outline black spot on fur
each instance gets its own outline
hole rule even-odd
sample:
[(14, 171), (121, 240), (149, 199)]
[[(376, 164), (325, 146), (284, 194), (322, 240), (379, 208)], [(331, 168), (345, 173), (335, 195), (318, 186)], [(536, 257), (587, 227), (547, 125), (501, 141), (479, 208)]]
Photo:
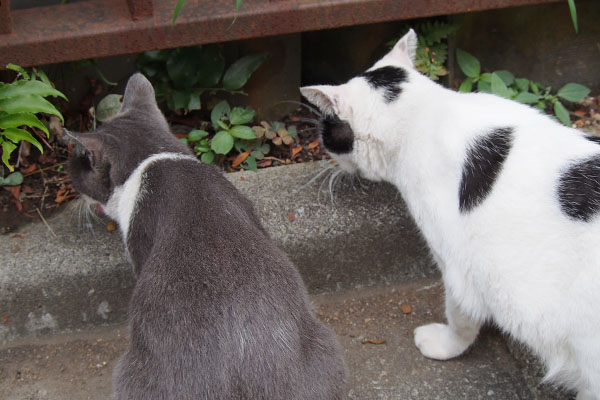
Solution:
[(600, 137), (594, 136), (584, 135), (584, 138), (588, 140), (597, 144), (600, 144)]
[(459, 206), (461, 212), (468, 212), (478, 205), (484, 200), (491, 190), (495, 181), (510, 150), (511, 146), (513, 128), (499, 128), (494, 130), (489, 134), (476, 140), (472, 147), (468, 150), (465, 162), (463, 168), (459, 192)]
[(321, 121), (320, 132), (324, 146), (329, 151), (333, 153), (340, 154), (350, 153), (353, 149), (354, 135), (352, 130), (349, 124), (341, 120), (336, 116), (326, 115)]
[(405, 70), (401, 68), (390, 66), (386, 66), (384, 67), (362, 73), (360, 76), (365, 78), (368, 82), (370, 86), (376, 89), (382, 88), (384, 91), (384, 98), (387, 104), (397, 99), (401, 91), (399, 84), (407, 80), (407, 75)]
[(560, 205), (563, 212), (570, 217), (577, 220), (588, 221), (600, 210), (600, 156), (594, 156), (594, 157), (575, 162), (563, 173), (559, 180), (558, 193)]

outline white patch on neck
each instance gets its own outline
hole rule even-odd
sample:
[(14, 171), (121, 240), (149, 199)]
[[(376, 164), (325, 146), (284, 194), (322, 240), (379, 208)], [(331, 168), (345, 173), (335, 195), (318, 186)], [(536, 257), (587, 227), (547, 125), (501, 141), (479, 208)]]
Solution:
[(177, 153), (159, 153), (151, 156), (146, 159), (136, 167), (124, 184), (115, 188), (107, 203), (103, 205), (105, 213), (109, 216), (116, 219), (120, 227), (122, 235), (124, 241), (126, 241), (131, 221), (135, 214), (137, 202), (147, 193), (144, 182), (145, 172), (152, 163), (162, 160), (179, 160), (184, 159), (198, 161), (194, 156)]

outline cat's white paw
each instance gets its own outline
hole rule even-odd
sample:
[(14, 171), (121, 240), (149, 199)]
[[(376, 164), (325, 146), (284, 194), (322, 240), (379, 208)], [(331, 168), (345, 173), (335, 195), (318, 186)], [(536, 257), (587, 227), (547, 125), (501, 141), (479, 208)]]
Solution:
[(445, 360), (453, 358), (460, 355), (468, 348), (472, 341), (467, 341), (461, 338), (447, 325), (438, 323), (434, 323), (416, 328), (414, 332), (414, 338), (416, 346), (425, 357), (438, 360)]
[(578, 393), (576, 397), (576, 400), (596, 400), (597, 398), (593, 393), (587, 390), (583, 390)]

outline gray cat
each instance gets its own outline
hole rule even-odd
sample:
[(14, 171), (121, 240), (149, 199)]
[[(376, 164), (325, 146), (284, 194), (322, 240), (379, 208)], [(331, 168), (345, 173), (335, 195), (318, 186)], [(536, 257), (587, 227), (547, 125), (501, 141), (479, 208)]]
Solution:
[(313, 317), (302, 279), (286, 256), (272, 241), (260, 223), (250, 202), (214, 167), (199, 162), (183, 144), (173, 136), (156, 103), (152, 85), (139, 73), (129, 79), (120, 113), (93, 133), (66, 133), (75, 144), (69, 165), (74, 186), (89, 203), (100, 206), (106, 214), (117, 221), (138, 279), (129, 307), (130, 343), (113, 372), (114, 399), (286, 399), (340, 399), (344, 390), (345, 368), (335, 335)]

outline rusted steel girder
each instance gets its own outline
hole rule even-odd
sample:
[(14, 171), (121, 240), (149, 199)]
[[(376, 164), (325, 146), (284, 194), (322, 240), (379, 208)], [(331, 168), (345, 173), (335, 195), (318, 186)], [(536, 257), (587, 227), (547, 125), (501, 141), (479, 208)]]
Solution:
[[(0, 69), (10, 62), (25, 66), (38, 65), (177, 47), (347, 26), (459, 13), (482, 10), (563, 1), (559, 0), (244, 0), (240, 11), (236, 14), (233, 0), (187, 0), (174, 27), (171, 23), (176, 0), (91, 0), (67, 4), (33, 8), (8, 12), (6, 0), (0, 0), (0, 24), (0, 32), (11, 32), (0, 34)], [(12, 16), (12, 32), (9, 24)]]

